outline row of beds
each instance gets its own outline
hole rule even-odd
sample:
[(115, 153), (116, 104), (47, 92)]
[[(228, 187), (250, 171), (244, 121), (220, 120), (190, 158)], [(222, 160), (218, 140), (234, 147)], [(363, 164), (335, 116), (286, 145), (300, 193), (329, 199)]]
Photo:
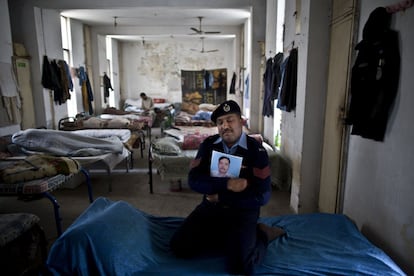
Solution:
[[(60, 206), (58, 200), (53, 194), (54, 190), (64, 187), (75, 187), (83, 176), (88, 188), (88, 198), (90, 203), (94, 203), (90, 174), (94, 172), (103, 170), (110, 174), (115, 170), (123, 170), (121, 163), (125, 163), (125, 173), (134, 167), (133, 158), (134, 149), (139, 150), (143, 159), (146, 137), (151, 137), (151, 128), (154, 118), (151, 114), (142, 114), (107, 108), (100, 116), (87, 116), (79, 113), (76, 117), (65, 117), (59, 121), (57, 130), (40, 128), (36, 129), (26, 129), (4, 137), (0, 137), (0, 197), (16, 197), (25, 202), (45, 198), (49, 200), (52, 204), (56, 227), (57, 237), (61, 236), (63, 232), (61, 223)], [(7, 275), (19, 275), (28, 269), (43, 266), (47, 257), (47, 244), (44, 233), (40, 225), (39, 217), (30, 213), (12, 213), (6, 208), (6, 212), (0, 212), (0, 256), (8, 265), (4, 268)], [(108, 190), (112, 192), (112, 184), (108, 181)]]
[[(160, 274), (173, 275), (226, 275), (224, 258), (209, 255), (189, 260), (177, 259), (168, 248), (169, 239), (185, 218), (177, 217), (158, 217), (144, 212), (124, 201), (113, 201), (107, 198), (98, 197), (90, 205), (53, 244), (47, 257), (46, 266), (53, 275), (136, 275)], [(269, 244), (268, 251), (262, 265), (255, 267), (254, 275), (405, 275), (395, 262), (383, 251), (370, 242), (359, 230), (349, 217), (339, 214), (314, 213), (306, 214), (285, 215), (274, 217), (261, 217), (260, 221), (269, 225), (281, 227), (288, 233)], [(140, 134), (147, 133), (150, 143), (148, 147), (148, 168), (150, 193), (153, 193), (153, 176), (154, 171), (160, 174), (162, 180), (175, 181), (185, 180), (189, 163), (194, 157), (197, 151), (197, 146), (207, 136), (216, 133), (216, 128), (211, 122), (200, 120), (175, 121), (173, 116), (173, 123), (162, 129), (162, 137), (151, 137), (150, 130), (152, 124), (143, 124)], [(268, 152), (272, 173), (272, 184), (277, 189), (286, 191), (290, 190), (291, 180), (291, 166), (285, 157), (262, 139), (260, 135), (248, 133), (260, 141)], [(145, 136), (137, 136), (144, 140), (137, 142), (142, 151), (145, 147)], [(166, 116), (165, 120), (172, 120)]]

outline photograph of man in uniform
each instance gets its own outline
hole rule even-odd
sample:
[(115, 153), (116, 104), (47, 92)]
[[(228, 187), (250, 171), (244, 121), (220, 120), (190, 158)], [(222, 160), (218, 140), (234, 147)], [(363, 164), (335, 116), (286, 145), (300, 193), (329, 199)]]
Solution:
[(221, 152), (213, 151), (211, 161), (211, 176), (216, 177), (224, 177), (233, 178), (238, 177), (240, 171), (241, 163), (241, 159), (240, 157), (222, 153)]

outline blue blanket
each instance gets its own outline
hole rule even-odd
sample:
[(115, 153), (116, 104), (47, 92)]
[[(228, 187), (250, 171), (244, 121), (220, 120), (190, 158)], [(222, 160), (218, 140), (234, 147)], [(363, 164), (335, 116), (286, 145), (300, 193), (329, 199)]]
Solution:
[[(174, 257), (169, 248), (168, 244), (171, 236), (183, 220), (183, 218), (151, 216), (122, 201), (112, 201), (101, 197), (96, 200), (53, 244), (48, 257), (47, 266), (54, 275), (151, 275), (155, 274), (162, 275), (227, 275), (224, 268), (224, 258), (219, 256), (209, 256), (185, 260)], [(269, 243), (267, 255), (262, 265), (256, 267), (255, 275), (405, 275), (395, 263), (381, 250), (369, 242), (346, 216), (331, 214), (316, 213), (316, 214), (295, 215), (261, 218), (262, 222), (270, 225), (283, 227), (288, 234)]]

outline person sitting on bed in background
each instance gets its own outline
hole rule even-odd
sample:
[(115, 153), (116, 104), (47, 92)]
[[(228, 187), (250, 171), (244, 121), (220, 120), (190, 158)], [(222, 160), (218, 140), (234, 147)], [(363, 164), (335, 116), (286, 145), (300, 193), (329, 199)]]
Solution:
[(142, 106), (141, 106), (145, 113), (150, 113), (153, 108), (154, 108), (154, 104), (152, 98), (147, 96), (146, 93), (142, 92), (141, 91), (140, 96), (142, 100)]
[[(271, 183), (269, 162), (266, 150), (254, 139), (245, 134), (242, 129), (243, 122), (239, 105), (233, 100), (222, 102), (213, 112), (211, 118), (216, 123), (218, 130), (218, 134), (208, 137), (201, 143), (196, 156), (192, 162), (188, 178), (188, 184), (195, 191), (203, 194), (202, 201), (185, 220), (170, 240), (171, 249), (177, 257), (189, 258), (207, 253), (214, 253), (225, 254), (228, 273), (249, 275), (253, 273), (254, 266), (260, 264), (264, 258), (268, 243), (285, 233), (282, 228), (268, 226), (258, 222), (261, 207), (269, 201), (271, 193)], [(239, 178), (213, 177), (210, 174), (211, 159), (213, 150), (237, 156), (243, 157)]]

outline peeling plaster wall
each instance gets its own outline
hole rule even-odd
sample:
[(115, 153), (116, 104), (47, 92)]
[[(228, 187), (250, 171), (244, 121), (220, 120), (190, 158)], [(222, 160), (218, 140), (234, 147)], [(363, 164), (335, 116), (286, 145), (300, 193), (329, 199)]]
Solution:
[[(295, 46), (298, 46), (298, 76), (296, 102), (296, 109), (291, 112), (283, 112), (282, 115), (281, 129), (282, 135), (281, 145), (282, 152), (290, 159), (292, 166), (292, 183), (290, 204), (294, 211), (299, 213), (300, 198), (302, 158), (303, 150), (303, 136), (304, 112), (305, 86), (306, 84), (305, 79), (306, 73), (305, 69), (307, 66), (306, 61), (307, 63), (306, 55), (302, 55), (302, 51), (306, 49), (307, 45), (307, 40), (303, 35), (297, 34), (295, 29), (296, 25), (295, 17), (291, 16), (296, 10), (296, 5), (294, 1), (286, 1), (285, 12), (285, 30), (284, 49), (285, 55), (288, 55), (288, 51), (292, 46), (292, 41), (295, 41)], [(298, 16), (304, 15), (305, 11), (303, 6), (302, 9)], [(302, 30), (306, 27), (301, 23)]]
[[(292, 183), (290, 205), (297, 213), (307, 213), (317, 211), (320, 175), (320, 168), (323, 137), (323, 128), (326, 92), (328, 58), (326, 54), (329, 50), (329, 25), (330, 5), (329, 1), (286, 1), (284, 53), (288, 56), (293, 44), (298, 48), (298, 64), (296, 98), (296, 108), (291, 112), (282, 112), (282, 152), (290, 159), (292, 166)], [(297, 17), (289, 16), (293, 14)]]
[(204, 46), (205, 51), (219, 48), (219, 52), (205, 53), (200, 53), (202, 46), (200, 40), (189, 40), (167, 39), (155, 41), (126, 42), (120, 43), (120, 46), (122, 55), (120, 59), (121, 82), (121, 101), (130, 98), (139, 98), (139, 93), (144, 92), (152, 97), (159, 98), (165, 98), (172, 102), (181, 102), (181, 70), (196, 70), (222, 68), (226, 68), (228, 76), (228, 84), (230, 83), (232, 75), (236, 67), (235, 55), (233, 50), (235, 41), (231, 40), (223, 40), (205, 41)]
[[(393, 107), (390, 111), (384, 142), (379, 142), (356, 135), (350, 135), (344, 199), (344, 213), (353, 219), (364, 235), (389, 254), (408, 275), (414, 275), (414, 203), (413, 199), (414, 189), (414, 172), (413, 168), (414, 158), (414, 129), (411, 124), (414, 117), (413, 103), (414, 99), (414, 80), (413, 76), (414, 68), (414, 38), (412, 29), (414, 25), (414, 6), (403, 12), (398, 12), (392, 15), (391, 28), (399, 33), (401, 64), (398, 92)], [(395, 4), (394, 0), (370, 1), (365, 0), (360, 2), (360, 19), (358, 31), (358, 43), (362, 38), (362, 30), (371, 12), (377, 7)]]
[[(72, 49), (73, 65), (76, 67), (85, 66), (85, 55), (84, 46), (83, 26), (81, 22), (72, 19), (70, 22), (71, 26), (72, 44)], [(81, 87), (79, 82), (79, 78), (75, 77), (72, 79), (74, 87), (74, 90), (72, 94), (73, 95), (72, 99), (76, 98), (77, 112), (83, 112), (82, 94)]]
[[(11, 63), (11, 56), (13, 55), (12, 40), (11, 32), (10, 27), (9, 15), (8, 4), (6, 0), (1, 0), (0, 3), (0, 33), (2, 37), (2, 41), (0, 43), (0, 48), (2, 49), (0, 52), (0, 62)], [(20, 130), (20, 124), (14, 124), (8, 125), (4, 124), (0, 129), (0, 136), (8, 135)], [(2, 116), (0, 122), (3, 122), (7, 115), (6, 110), (1, 107), (0, 110), (0, 116)]]

